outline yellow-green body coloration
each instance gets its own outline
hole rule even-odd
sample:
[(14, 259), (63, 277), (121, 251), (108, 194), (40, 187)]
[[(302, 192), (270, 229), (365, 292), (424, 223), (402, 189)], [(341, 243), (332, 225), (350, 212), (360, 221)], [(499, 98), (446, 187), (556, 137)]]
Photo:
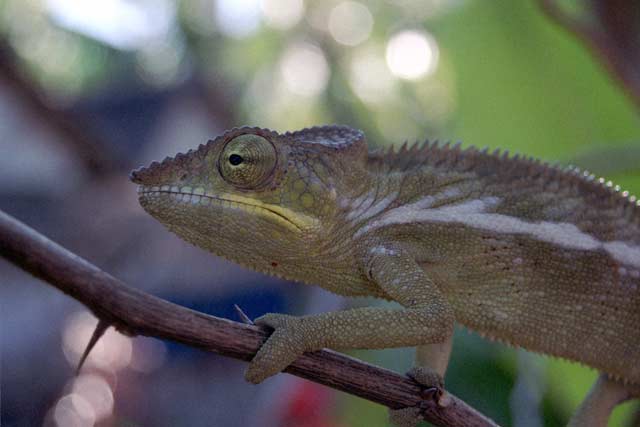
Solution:
[[(326, 347), (337, 349), (418, 346), (418, 364), (425, 366), (412, 372), (422, 384), (440, 386), (448, 361), (455, 321), (487, 336), (519, 347), (584, 363), (604, 373), (571, 422), (575, 426), (603, 426), (614, 404), (638, 395), (640, 380), (640, 209), (636, 200), (580, 171), (550, 167), (533, 160), (475, 150), (429, 144), (385, 152), (368, 152), (363, 133), (345, 126), (326, 126), (282, 134), (259, 128), (234, 129), (199, 148), (132, 173), (132, 180), (139, 184), (141, 206), (171, 230), (193, 244), (255, 270), (322, 287), (343, 295), (369, 295), (399, 302), (401, 309), (363, 308), (303, 317), (269, 314), (256, 321), (276, 329), (248, 367), (247, 379), (256, 383), (282, 370), (303, 352)], [(391, 414), (396, 425), (415, 425), (417, 410), (411, 408)]]

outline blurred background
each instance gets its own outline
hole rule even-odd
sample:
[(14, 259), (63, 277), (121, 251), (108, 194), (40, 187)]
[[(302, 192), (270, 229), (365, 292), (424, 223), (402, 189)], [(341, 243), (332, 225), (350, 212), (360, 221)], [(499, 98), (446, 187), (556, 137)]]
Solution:
[[(137, 288), (197, 310), (236, 319), (231, 306), (237, 302), (252, 318), (270, 311), (304, 314), (381, 303), (369, 300), (345, 300), (320, 290), (268, 278), (215, 258), (179, 240), (142, 211), (127, 175), (132, 168), (197, 146), (230, 127), (246, 124), (286, 131), (323, 123), (340, 123), (363, 129), (372, 147), (425, 139), (460, 140), (465, 145), (499, 147), (557, 162), (578, 164), (638, 195), (640, 187), (640, 6), (632, 1), (388, 0), (361, 1), (277, 0), (0, 0), (0, 208)], [(79, 304), (0, 259), (1, 421), (2, 426), (307, 426), (311, 427), (386, 426), (386, 408), (283, 374), (255, 387), (243, 382), (244, 363), (168, 342), (141, 337), (129, 338), (110, 330), (90, 357), (80, 377), (72, 372), (97, 320)], [(597, 375), (589, 369), (486, 342), (463, 328), (456, 335), (447, 388), (504, 426), (563, 426)], [(403, 372), (411, 365), (411, 350), (353, 351), (354, 356)], [(634, 403), (617, 409), (611, 426), (632, 425)]]

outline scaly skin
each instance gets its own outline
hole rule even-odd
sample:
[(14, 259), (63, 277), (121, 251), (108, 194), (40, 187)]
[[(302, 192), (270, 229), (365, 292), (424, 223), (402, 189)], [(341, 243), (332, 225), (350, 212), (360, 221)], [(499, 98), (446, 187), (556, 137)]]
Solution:
[[(433, 144), (385, 152), (368, 152), (363, 133), (347, 127), (325, 126), (284, 134), (257, 128), (234, 129), (195, 150), (133, 172), (132, 180), (140, 185), (140, 202), (145, 210), (182, 238), (211, 252), (261, 272), (319, 286), (343, 295), (367, 295), (398, 301), (403, 309), (361, 308), (303, 318), (270, 313), (256, 321), (276, 329), (248, 367), (246, 378), (255, 384), (285, 368), (303, 352), (326, 347), (337, 349), (419, 346), (418, 363), (429, 367), (413, 371), (417, 380), (439, 387), (447, 365), (455, 321), (488, 337), (538, 352), (581, 362), (605, 373), (597, 394), (586, 401), (574, 419), (607, 419), (611, 404), (637, 394), (637, 388), (625, 383), (640, 384), (640, 207), (636, 199), (575, 169), (554, 168), (530, 159)], [(405, 413), (394, 413), (394, 420), (406, 426), (416, 422)]]

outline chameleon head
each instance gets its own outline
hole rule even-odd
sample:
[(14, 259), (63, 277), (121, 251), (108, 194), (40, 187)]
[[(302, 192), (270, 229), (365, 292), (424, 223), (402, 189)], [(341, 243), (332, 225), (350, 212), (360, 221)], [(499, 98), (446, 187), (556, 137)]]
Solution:
[(294, 278), (295, 274), (287, 274), (287, 265), (302, 260), (308, 261), (318, 247), (318, 239), (324, 239), (338, 221), (339, 209), (336, 196), (343, 186), (349, 184), (345, 176), (357, 181), (359, 158), (365, 163), (366, 147), (362, 133), (339, 125), (307, 129), (281, 135), (270, 130), (257, 128), (235, 128), (196, 149), (134, 171), (130, 175), (131, 180), (138, 184), (139, 200), (145, 210), (182, 238), (213, 253), (258, 270)]

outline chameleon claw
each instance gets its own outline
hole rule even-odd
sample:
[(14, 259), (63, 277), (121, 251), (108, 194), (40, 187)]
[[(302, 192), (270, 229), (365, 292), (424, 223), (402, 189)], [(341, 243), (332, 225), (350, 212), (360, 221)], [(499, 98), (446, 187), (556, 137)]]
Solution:
[(434, 404), (441, 407), (445, 407), (449, 405), (451, 401), (450, 394), (446, 392), (443, 387), (437, 386), (425, 386), (419, 382), (412, 376), (410, 371), (407, 375), (419, 384), (421, 388), (419, 395), (421, 399), (415, 406), (407, 407), (397, 410), (390, 410), (389, 415), (389, 419), (393, 427), (416, 427), (424, 418), (425, 413), (431, 408), (432, 410)]
[(443, 390), (441, 388), (437, 387), (430, 387), (423, 389), (420, 393), (420, 397), (424, 400), (432, 400), (438, 403), (443, 394)]
[(81, 357), (75, 372), (76, 377), (79, 374), (84, 364), (90, 353), (100, 339), (111, 325), (110, 323), (100, 318), (87, 345)]
[(451, 400), (449, 395), (444, 388), (444, 381), (440, 375), (428, 368), (424, 367), (413, 367), (406, 375), (421, 386), (420, 397), (425, 401), (431, 401), (441, 407), (448, 406)]
[(445, 389), (438, 387), (428, 387), (420, 392), (420, 396), (423, 400), (428, 401), (432, 401), (440, 407), (446, 407), (450, 404), (451, 400), (451, 396)]

